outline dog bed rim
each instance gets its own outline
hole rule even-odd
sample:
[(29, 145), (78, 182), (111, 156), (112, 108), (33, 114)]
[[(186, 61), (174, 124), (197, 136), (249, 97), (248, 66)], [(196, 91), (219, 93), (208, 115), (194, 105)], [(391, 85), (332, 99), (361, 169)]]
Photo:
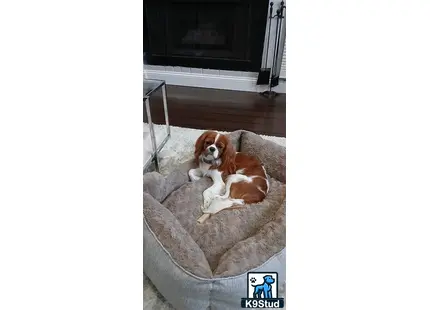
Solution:
[(205, 281), (211, 281), (231, 279), (237, 278), (245, 275), (249, 272), (251, 272), (254, 270), (262, 267), (278, 256), (280, 256), (282, 253), (286, 248), (287, 247), (283, 247), (280, 251), (276, 253), (268, 259), (265, 262), (258, 266), (246, 271), (246, 272), (233, 276), (224, 277), (210, 278), (203, 278), (198, 276), (187, 270), (183, 267), (177, 262), (175, 260), (157, 237), (150, 227), (146, 219), (145, 215), (143, 215), (144, 224), (153, 236), (154, 238), (161, 247), (162, 249), (168, 256), (171, 261), (184, 272), (190, 276), (198, 280)]

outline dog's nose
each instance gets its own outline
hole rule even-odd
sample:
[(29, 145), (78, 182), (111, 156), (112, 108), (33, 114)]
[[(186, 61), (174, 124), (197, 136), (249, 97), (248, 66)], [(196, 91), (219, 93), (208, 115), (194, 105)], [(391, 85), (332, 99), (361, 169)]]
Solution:
[(210, 152), (214, 152), (215, 151), (215, 147), (211, 147), (213, 146), (209, 147)]

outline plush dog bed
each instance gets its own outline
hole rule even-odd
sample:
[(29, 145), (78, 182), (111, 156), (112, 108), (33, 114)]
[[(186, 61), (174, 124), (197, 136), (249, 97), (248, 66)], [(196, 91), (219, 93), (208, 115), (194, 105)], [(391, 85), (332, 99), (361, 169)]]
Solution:
[(270, 190), (264, 201), (238, 209), (224, 210), (212, 216), (201, 224), (196, 221), (202, 215), (203, 191), (213, 183), (208, 177), (195, 182), (189, 181), (188, 170), (196, 167), (193, 161), (186, 162), (166, 176), (153, 172), (144, 175), (143, 211), (144, 225), (143, 235), (144, 247), (144, 271), (163, 296), (177, 309), (197, 310), (208, 309), (241, 309), (241, 298), (246, 298), (248, 285), (247, 272), (278, 272), (279, 297), (284, 297), (285, 269), (285, 148), (248, 131), (239, 130), (228, 135), (238, 151), (257, 156), (263, 163), (269, 176)]

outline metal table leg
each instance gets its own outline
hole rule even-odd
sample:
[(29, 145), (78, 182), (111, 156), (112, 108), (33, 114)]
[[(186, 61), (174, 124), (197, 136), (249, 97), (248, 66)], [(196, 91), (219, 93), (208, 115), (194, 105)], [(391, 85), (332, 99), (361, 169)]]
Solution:
[[(153, 148), (152, 154), (149, 160), (144, 165), (144, 171), (146, 171), (153, 161), (154, 162), (156, 171), (159, 172), (159, 155), (162, 149), (170, 137), (170, 128), (168, 112), (166, 84), (162, 81), (158, 81), (160, 85), (147, 92), (144, 98), (144, 102), (146, 106), (146, 110), (147, 118), (149, 126), (152, 145), (152, 150)], [(151, 93), (159, 89), (160, 87), (162, 90), (162, 95), (165, 120), (166, 130), (166, 135), (158, 146), (157, 145), (156, 137), (150, 109), (150, 102), (149, 97)]]
[(153, 159), (155, 164), (155, 168), (158, 173), (159, 171), (158, 153), (157, 150), (156, 141), (154, 129), (151, 115), (149, 98), (148, 97), (145, 101), (148, 121), (150, 131), (151, 139), (153, 150)]
[(169, 138), (170, 134), (170, 129), (168, 113), (167, 100), (166, 89), (166, 85), (165, 83), (162, 87), (163, 103), (164, 108), (165, 120), (167, 131), (167, 135)]

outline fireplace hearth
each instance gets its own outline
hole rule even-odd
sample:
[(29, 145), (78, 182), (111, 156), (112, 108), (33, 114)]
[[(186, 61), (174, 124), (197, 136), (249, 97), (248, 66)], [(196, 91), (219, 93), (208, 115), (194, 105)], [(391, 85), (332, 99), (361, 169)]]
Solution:
[(254, 0), (144, 0), (144, 50), (146, 54), (148, 64), (170, 66), (178, 66), (199, 68), (247, 71), (258, 71), (261, 66), (261, 62), (266, 28), (268, 1)]

